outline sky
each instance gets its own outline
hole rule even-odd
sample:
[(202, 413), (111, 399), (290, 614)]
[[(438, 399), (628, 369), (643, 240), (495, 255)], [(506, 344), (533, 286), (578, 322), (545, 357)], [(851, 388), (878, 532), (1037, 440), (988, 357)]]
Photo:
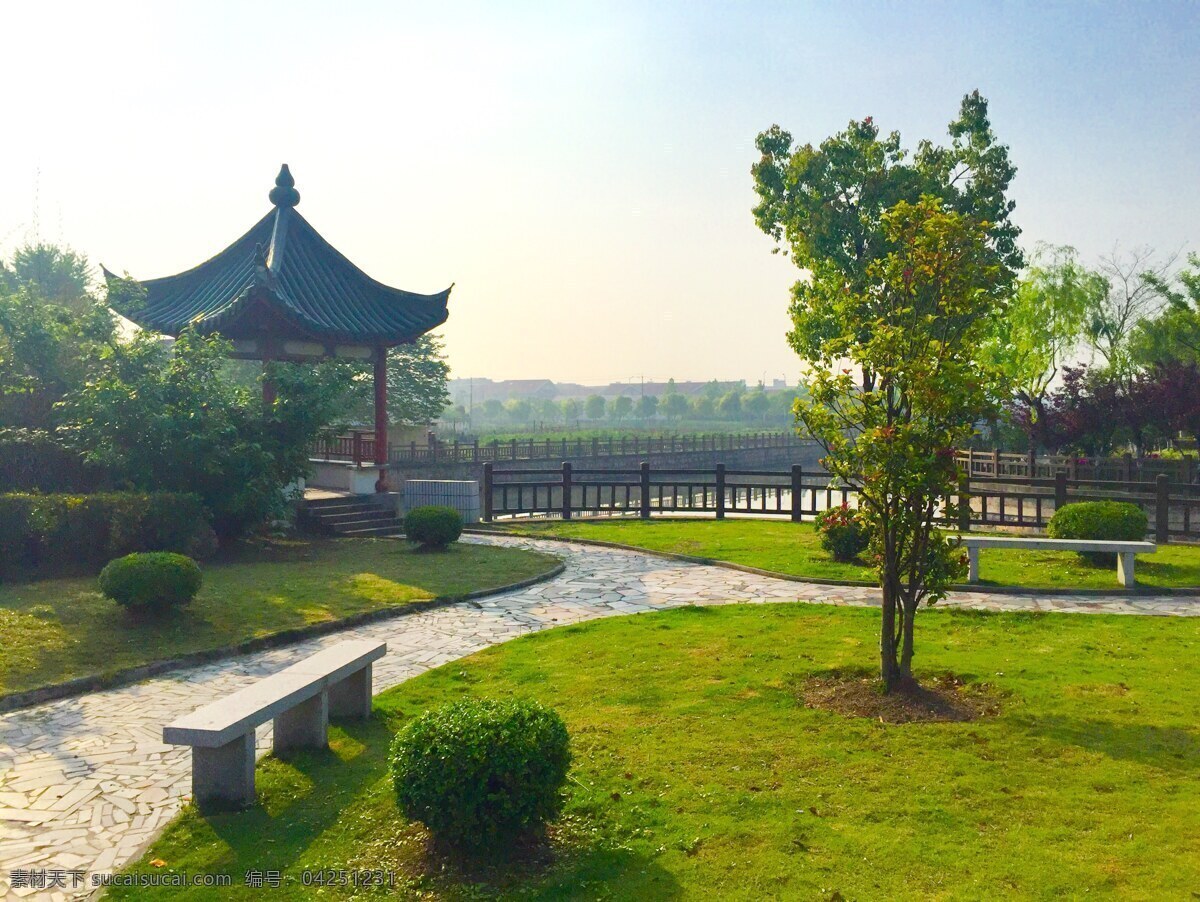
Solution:
[(443, 333), (454, 376), (606, 382), (660, 379), (796, 379), (800, 363), (786, 343), (788, 290), (799, 274), (752, 221), (754, 136), (774, 123), (813, 144), (868, 115), (913, 147), (922, 137), (941, 141), (963, 95), (978, 88), (989, 100), (993, 128), (1019, 168), (1011, 193), (1027, 249), (1039, 241), (1074, 245), (1088, 262), (1118, 246), (1200, 251), (1200, 3), (645, 2), (639, 3), (268, 2), (70, 3), (1, 0), (4, 140), (0, 145), (0, 255), (36, 238), (69, 245), (111, 269), (145, 279), (191, 268), (236, 239), (269, 209), (267, 194), (281, 162), (289, 163), (302, 197), (299, 210), (334, 245), (380, 282), (428, 293), (455, 284)]

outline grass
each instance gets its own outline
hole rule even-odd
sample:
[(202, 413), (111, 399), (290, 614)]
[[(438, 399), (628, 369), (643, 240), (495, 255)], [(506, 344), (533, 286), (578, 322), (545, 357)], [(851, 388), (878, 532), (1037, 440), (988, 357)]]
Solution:
[(481, 545), (457, 544), (444, 554), (423, 554), (394, 539), (284, 540), (241, 549), (225, 561), (203, 565), (204, 586), (192, 604), (162, 619), (138, 620), (99, 592), (94, 577), (49, 579), (0, 587), (0, 692), (13, 692), (85, 676), (98, 675), (191, 652), (223, 647), (274, 633), (424, 599), (505, 585), (549, 571), (557, 561), (548, 555)]
[[(374, 723), (334, 727), (331, 752), (259, 763), (260, 803), (245, 812), (204, 818), (187, 808), (132, 871), (181, 870), (230, 873), (234, 887), (223, 890), (114, 889), (113, 899), (255, 899), (260, 892), (242, 886), (246, 869), (279, 870), (284, 882), (273, 898), (309, 899), (305, 868), (394, 870), (396, 888), (409, 897), (826, 899), (1185, 898), (1200, 885), (1200, 673), (1192, 664), (1200, 650), (1200, 619), (930, 611), (920, 617), (918, 663), (926, 675), (950, 670), (1000, 696), (1000, 714), (973, 722), (891, 725), (806, 708), (797, 689), (809, 677), (873, 662), (879, 618), (877, 610), (792, 604), (699, 608), (608, 619), (536, 633), (441, 667), (377, 697)], [(428, 855), (424, 830), (397, 813), (386, 770), (386, 745), (408, 717), (464, 695), (533, 697), (558, 709), (570, 728), (574, 756), (564, 817), (554, 830), (549, 866), (517, 866), (468, 877)]]
[[(699, 556), (807, 578), (875, 582), (867, 565), (835, 563), (820, 547), (813, 524), (741, 519), (714, 520), (664, 519), (601, 519), (523, 523), (507, 529), (524, 535), (597, 540), (627, 544), (651, 550)], [(1097, 567), (1085, 562), (1075, 552), (996, 549), (982, 549), (980, 556), (981, 584), (1034, 588), (1118, 590), (1115, 567)], [(1138, 555), (1135, 571), (1138, 585), (1149, 588), (1179, 588), (1200, 587), (1200, 546), (1165, 545), (1152, 555)]]

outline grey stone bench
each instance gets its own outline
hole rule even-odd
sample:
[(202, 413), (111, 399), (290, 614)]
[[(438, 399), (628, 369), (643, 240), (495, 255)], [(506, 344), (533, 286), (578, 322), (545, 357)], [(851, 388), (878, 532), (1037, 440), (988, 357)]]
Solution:
[(1079, 552), (1107, 552), (1117, 554), (1117, 580), (1125, 588), (1134, 588), (1134, 563), (1136, 554), (1156, 553), (1156, 543), (1144, 541), (1077, 540), (1014, 536), (981, 536), (959, 535), (968, 552), (969, 572), (968, 580), (972, 583), (979, 582), (979, 553), (982, 548), (1011, 548), (1024, 549), (1067, 550)]
[(247, 805), (254, 800), (255, 727), (274, 719), (273, 751), (278, 754), (299, 748), (326, 748), (329, 717), (369, 718), (371, 707), (372, 663), (386, 654), (386, 643), (367, 641), (344, 641), (178, 719), (163, 728), (164, 743), (192, 746), (192, 797), (201, 810)]

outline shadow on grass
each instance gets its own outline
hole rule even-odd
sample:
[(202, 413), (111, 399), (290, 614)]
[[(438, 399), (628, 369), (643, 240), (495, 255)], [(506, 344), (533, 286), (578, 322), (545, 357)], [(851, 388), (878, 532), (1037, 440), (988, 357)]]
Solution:
[(1060, 716), (1020, 718), (1017, 723), (1031, 734), (1069, 745), (1101, 753), (1111, 758), (1135, 762), (1175, 773), (1200, 773), (1200, 735), (1182, 728), (1075, 718)]
[(601, 848), (583, 851), (558, 864), (543, 878), (542, 883), (536, 890), (526, 887), (511, 887), (523, 898), (554, 900), (583, 898), (645, 900), (681, 899), (684, 894), (675, 876), (661, 866), (652, 858), (627, 849)]
[(344, 809), (386, 773), (386, 753), (394, 730), (388, 719), (376, 716), (367, 722), (333, 721), (330, 729), (331, 749), (296, 752), (285, 759), (267, 758), (259, 763), (256, 774), (257, 802), (246, 810), (203, 816), (193, 812), (231, 852), (230, 873), (238, 874), (247, 869), (285, 870), (297, 864), (313, 839), (334, 826)]

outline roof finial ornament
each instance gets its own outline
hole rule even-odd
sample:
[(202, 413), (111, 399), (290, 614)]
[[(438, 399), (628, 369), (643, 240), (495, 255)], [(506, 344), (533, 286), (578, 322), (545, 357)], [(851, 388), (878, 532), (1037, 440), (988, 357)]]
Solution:
[(275, 187), (270, 191), (269, 198), (274, 205), (280, 207), (294, 207), (299, 203), (300, 197), (299, 193), (294, 187), (295, 181), (290, 172), (288, 165), (284, 163), (275, 181)]

